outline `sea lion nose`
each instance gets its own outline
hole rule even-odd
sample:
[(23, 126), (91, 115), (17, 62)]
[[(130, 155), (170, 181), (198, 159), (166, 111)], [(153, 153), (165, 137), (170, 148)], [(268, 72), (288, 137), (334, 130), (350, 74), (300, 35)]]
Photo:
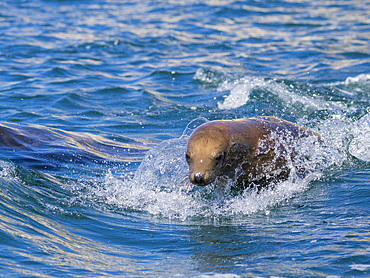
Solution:
[(198, 173), (200, 172), (194, 174), (194, 179), (195, 183), (201, 185), (199, 184), (203, 184), (204, 180), (202, 173)]

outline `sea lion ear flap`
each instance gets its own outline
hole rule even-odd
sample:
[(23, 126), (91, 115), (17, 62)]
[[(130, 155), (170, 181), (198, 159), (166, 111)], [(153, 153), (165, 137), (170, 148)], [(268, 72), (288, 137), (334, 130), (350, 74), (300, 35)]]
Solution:
[(231, 140), (230, 145), (231, 147), (236, 145), (237, 143), (232, 137)]
[(236, 142), (238, 141), (233, 138), (235, 137), (231, 137), (230, 142), (230, 148), (234, 147), (238, 142)]
[(241, 148), (244, 148), (244, 144), (240, 142), (241, 141), (237, 139), (239, 139), (238, 136), (234, 137), (233, 135), (230, 139), (230, 144), (229, 151), (232, 150), (232, 151), (236, 151)]

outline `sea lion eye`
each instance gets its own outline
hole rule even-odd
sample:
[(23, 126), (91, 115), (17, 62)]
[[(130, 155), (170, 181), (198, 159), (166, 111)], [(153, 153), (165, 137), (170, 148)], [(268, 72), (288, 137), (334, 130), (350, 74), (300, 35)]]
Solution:
[(190, 158), (189, 154), (186, 154), (185, 157), (187, 162), (191, 161), (190, 160)]
[(218, 163), (223, 159), (224, 155), (225, 154), (219, 154), (215, 159)]

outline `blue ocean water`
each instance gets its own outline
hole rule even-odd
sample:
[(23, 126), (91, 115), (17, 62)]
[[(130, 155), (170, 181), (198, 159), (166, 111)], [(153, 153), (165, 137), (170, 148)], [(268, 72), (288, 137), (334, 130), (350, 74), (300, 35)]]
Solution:
[[(0, 275), (6, 277), (364, 277), (370, 276), (370, 3), (362, 0), (317, 1), (293, 0), (278, 1), (260, 0), (253, 1), (211, 0), (200, 1), (35, 0), (0, 1)], [(186, 141), (194, 127), (209, 120), (258, 116), (276, 116), (308, 127), (320, 134), (324, 143), (317, 150), (302, 144), (302, 152), (310, 152), (312, 158), (307, 163), (310, 175), (299, 179), (292, 178), (259, 192), (248, 191), (236, 196), (215, 185), (200, 189), (183, 182), (188, 170), (184, 157)]]

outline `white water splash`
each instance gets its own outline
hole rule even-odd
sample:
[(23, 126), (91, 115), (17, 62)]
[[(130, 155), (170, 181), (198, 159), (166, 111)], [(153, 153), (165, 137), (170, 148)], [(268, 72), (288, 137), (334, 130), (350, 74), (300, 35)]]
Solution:
[(352, 128), (351, 131), (353, 135), (353, 138), (350, 144), (348, 149), (351, 154), (357, 158), (364, 161), (370, 162), (370, 114), (367, 114), (355, 123)]
[(345, 80), (344, 84), (347, 86), (355, 85), (366, 86), (370, 86), (370, 74), (360, 74), (360, 75), (353, 77), (349, 77)]
[(14, 177), (15, 175), (15, 169), (14, 165), (8, 162), (4, 161), (0, 161), (0, 177)]
[[(307, 167), (312, 167), (311, 172), (304, 178), (293, 175), (286, 181), (277, 183), (273, 186), (258, 191), (254, 189), (248, 190), (239, 195), (233, 195), (229, 186), (223, 187), (219, 185), (209, 185), (205, 187), (192, 186), (187, 180), (187, 185), (179, 186), (187, 175), (188, 169), (184, 156), (188, 136), (182, 136), (181, 138), (164, 141), (149, 151), (138, 168), (133, 178), (121, 179), (114, 177), (109, 171), (106, 175), (104, 182), (96, 185), (92, 190), (90, 198), (103, 198), (106, 205), (112, 205), (128, 211), (135, 211), (144, 212), (157, 217), (163, 217), (169, 219), (176, 219), (182, 221), (194, 219), (216, 219), (220, 217), (238, 217), (262, 211), (269, 215), (271, 208), (288, 200), (300, 194), (309, 188), (312, 181), (320, 179), (323, 168), (317, 165), (321, 163), (327, 166), (328, 159), (325, 154), (333, 155), (318, 146), (316, 150), (312, 147), (312, 142), (302, 143), (307, 144), (306, 149), (313, 153), (311, 161), (307, 162)], [(306, 153), (305, 148), (300, 148)]]
[(237, 108), (244, 105), (248, 102), (251, 90), (257, 87), (263, 86), (264, 82), (263, 78), (249, 78), (245, 77), (245, 78), (238, 79), (233, 81), (229, 80), (224, 81), (218, 88), (217, 90), (221, 92), (224, 91), (230, 91), (230, 95), (226, 96), (224, 101), (217, 104), (219, 109), (232, 109)]
[(347, 77), (345, 81), (340, 81), (332, 83), (327, 84), (328, 87), (333, 87), (340, 92), (344, 96), (353, 99), (358, 99), (356, 100), (362, 99), (366, 102), (370, 101), (369, 100), (370, 90), (370, 74), (360, 74), (360, 75), (353, 77)]
[(249, 101), (251, 92), (256, 89), (259, 89), (265, 91), (270, 94), (276, 96), (289, 106), (292, 107), (298, 107), (304, 110), (318, 110), (327, 108), (327, 104), (317, 97), (316, 98), (300, 94), (288, 86), (270, 79), (266, 79), (259, 77), (252, 77), (247, 76), (233, 80), (226, 80), (220, 84), (217, 90), (220, 92), (227, 91), (231, 93), (226, 96), (224, 102), (218, 102), (218, 108), (223, 110), (234, 109), (245, 105)]

